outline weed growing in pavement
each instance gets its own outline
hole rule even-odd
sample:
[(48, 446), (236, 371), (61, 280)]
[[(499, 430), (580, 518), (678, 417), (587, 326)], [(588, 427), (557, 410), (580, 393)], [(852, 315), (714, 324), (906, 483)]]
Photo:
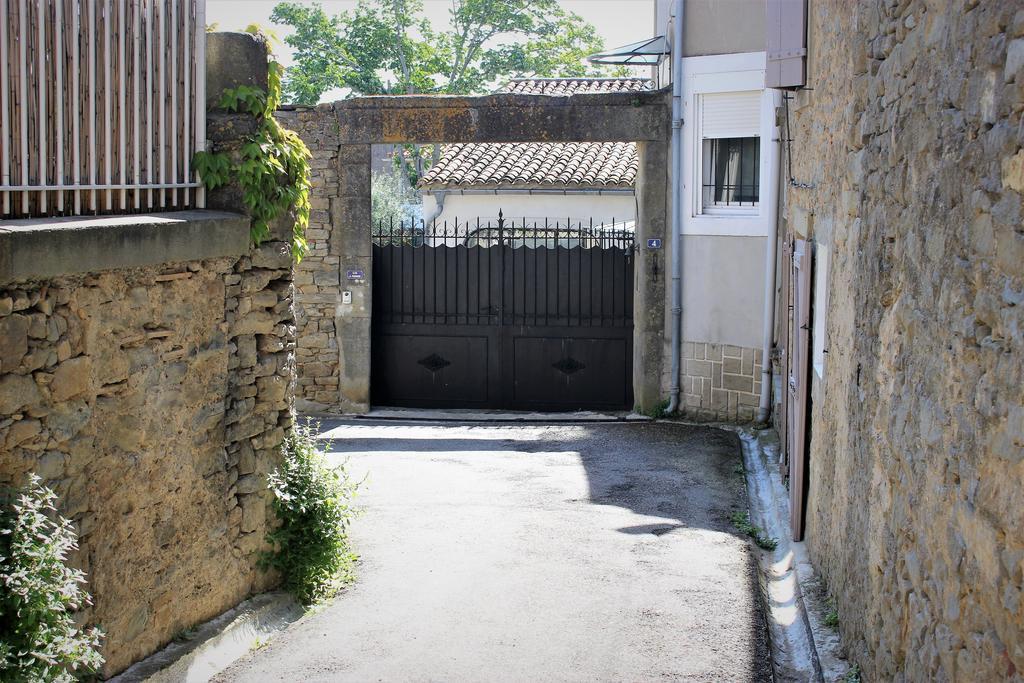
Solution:
[(197, 634), (197, 629), (193, 627), (189, 628), (184, 628), (175, 634), (172, 639), (174, 643), (184, 643), (192, 640)]
[(640, 412), (646, 416), (656, 420), (668, 416), (667, 409), (670, 404), (670, 400), (664, 400), (651, 408), (645, 412), (639, 410), (639, 406), (634, 408), (635, 412)]
[(268, 533), (268, 540), (274, 549), (264, 554), (264, 565), (281, 572), (283, 587), (305, 605), (331, 597), (342, 586), (351, 582), (357, 557), (349, 546), (348, 527), (356, 511), (351, 502), (359, 485), (351, 481), (343, 464), (333, 467), (329, 465), (324, 454), (318, 449), (315, 437), (316, 427), (296, 425), (285, 442), (283, 463), (268, 478), (273, 497), (273, 507), (280, 525)]
[(757, 545), (763, 549), (770, 551), (775, 550), (778, 544), (778, 540), (767, 536), (760, 528), (750, 522), (747, 511), (734, 511), (730, 518), (733, 525), (736, 529), (752, 538)]
[(839, 624), (839, 618), (838, 609), (834, 598), (829, 597), (828, 600), (828, 604), (829, 610), (824, 619), (825, 625), (833, 628), (837, 628)]

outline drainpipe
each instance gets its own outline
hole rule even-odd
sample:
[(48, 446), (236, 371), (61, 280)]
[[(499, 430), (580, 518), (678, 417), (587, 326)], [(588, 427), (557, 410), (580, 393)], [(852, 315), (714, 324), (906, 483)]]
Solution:
[(669, 404), (666, 409), (667, 414), (675, 413), (680, 408), (680, 382), (682, 334), (682, 181), (682, 141), (681, 137), (682, 115), (682, 57), (684, 0), (674, 0), (673, 42), (671, 48), (672, 67), (671, 176), (672, 186), (671, 199), (672, 203), (671, 224), (672, 235), (671, 331), (671, 359)]
[(772, 367), (770, 355), (773, 348), (776, 298), (775, 291), (777, 272), (777, 248), (779, 217), (782, 210), (782, 202), (783, 198), (782, 187), (783, 152), (782, 141), (778, 140), (777, 166), (775, 179), (776, 185), (776, 209), (774, 213), (766, 251), (763, 313), (764, 317), (762, 351), (762, 372), (760, 397), (757, 422), (766, 423), (771, 413), (771, 395)]
[(430, 217), (423, 217), (424, 225), (430, 225), (439, 216), (443, 213), (444, 207), (444, 203), (447, 192), (447, 190), (438, 190), (428, 193), (435, 197), (435, 206)]

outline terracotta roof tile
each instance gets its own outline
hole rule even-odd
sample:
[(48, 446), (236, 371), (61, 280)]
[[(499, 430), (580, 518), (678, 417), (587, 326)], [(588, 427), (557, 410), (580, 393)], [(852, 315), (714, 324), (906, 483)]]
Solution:
[[(631, 142), (539, 143), (480, 143), (444, 145), (439, 162), (417, 183), (420, 188), (437, 189), (458, 187), (495, 189), (504, 188), (630, 188), (634, 186), (638, 166), (637, 145)], [(626, 92), (652, 89), (651, 79), (628, 78), (624, 79), (513, 79), (501, 92), (531, 94), (570, 95), (603, 92)]]
[(529, 94), (565, 95), (595, 93), (644, 91), (653, 89), (653, 80), (645, 78), (567, 78), (565, 79), (515, 79), (506, 84), (499, 92)]
[(638, 158), (635, 142), (615, 142), (611, 143), (481, 143), (445, 145), (440, 160), (419, 182), (419, 187), (435, 189), (457, 187), (495, 188), (633, 188), (638, 167)]

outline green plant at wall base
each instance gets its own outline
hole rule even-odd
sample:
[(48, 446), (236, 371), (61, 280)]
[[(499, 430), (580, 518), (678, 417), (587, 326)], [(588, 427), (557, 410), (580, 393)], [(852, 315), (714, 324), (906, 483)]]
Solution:
[(91, 603), (90, 596), (80, 587), (86, 582), (84, 573), (67, 565), (68, 554), (77, 549), (77, 539), (71, 522), (56, 514), (54, 492), (42, 485), (39, 478), (32, 474), (24, 489), (0, 495), (0, 644), (0, 681), (73, 681), (90, 676), (99, 670), (104, 660), (98, 651), (103, 634), (96, 628), (81, 630), (75, 626), (75, 612)]
[(355, 511), (352, 501), (358, 485), (350, 481), (344, 465), (332, 468), (318, 449), (313, 428), (297, 425), (285, 441), (283, 463), (269, 477), (269, 487), (273, 494), (273, 508), (280, 525), (267, 534), (273, 550), (263, 554), (264, 567), (277, 570), (281, 573), (283, 586), (305, 605), (330, 597), (339, 588), (352, 580), (356, 557), (350, 547), (347, 530)]
[(824, 618), (824, 624), (831, 628), (837, 628), (839, 624), (839, 618), (838, 609), (834, 599), (829, 597), (828, 602), (828, 611)]
[(757, 545), (765, 550), (772, 551), (776, 549), (778, 544), (778, 540), (767, 536), (759, 527), (751, 523), (747, 512), (743, 511), (736, 511), (731, 514), (730, 519), (734, 527), (742, 533), (752, 538)]
[(255, 117), (258, 123), (256, 132), (244, 141), (237, 162), (224, 152), (198, 152), (192, 161), (206, 188), (213, 190), (236, 178), (243, 189), (243, 200), (252, 220), (251, 234), (253, 242), (258, 245), (270, 236), (270, 223), (290, 210), (295, 211), (295, 219), (292, 252), (297, 261), (306, 253), (305, 230), (309, 223), (311, 178), (309, 164), (310, 152), (298, 135), (282, 127), (272, 116), (281, 102), (281, 77), (284, 69), (276, 62), (269, 62), (268, 90), (244, 85), (224, 91), (218, 105), (233, 112), (244, 111)]

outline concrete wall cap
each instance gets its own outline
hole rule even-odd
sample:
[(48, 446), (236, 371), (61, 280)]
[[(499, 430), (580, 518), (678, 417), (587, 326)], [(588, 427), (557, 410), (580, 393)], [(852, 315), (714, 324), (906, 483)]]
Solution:
[(168, 262), (179, 262), (242, 255), (249, 250), (249, 219), (243, 215), (218, 211), (191, 210), (155, 214), (83, 217), (38, 218), (0, 221), (0, 283), (18, 280), (39, 279), (69, 274), (138, 267)]

